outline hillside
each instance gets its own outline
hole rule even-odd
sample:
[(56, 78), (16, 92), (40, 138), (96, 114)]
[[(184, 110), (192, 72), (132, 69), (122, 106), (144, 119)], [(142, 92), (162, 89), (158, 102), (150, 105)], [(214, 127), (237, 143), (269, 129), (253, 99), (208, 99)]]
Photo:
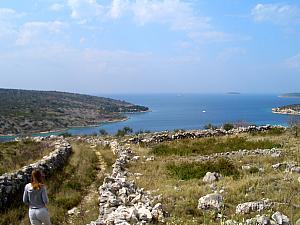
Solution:
[(281, 114), (296, 115), (300, 115), (300, 104), (292, 104), (294, 105), (289, 105), (276, 108), (273, 108), (272, 111), (274, 113)]
[(135, 105), (127, 102), (106, 98), (79, 94), (51, 91), (36, 91), (9, 89), (0, 89), (0, 134), (20, 134), (53, 130), (62, 129), (75, 126), (85, 126), (98, 124), (99, 122), (117, 120), (126, 118), (122, 113), (129, 112), (140, 112), (148, 110), (147, 107)]

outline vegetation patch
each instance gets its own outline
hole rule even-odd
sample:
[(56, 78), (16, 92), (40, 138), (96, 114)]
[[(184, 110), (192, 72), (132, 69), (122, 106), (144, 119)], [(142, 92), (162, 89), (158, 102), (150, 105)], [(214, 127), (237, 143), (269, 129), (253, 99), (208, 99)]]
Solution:
[(108, 98), (63, 92), (49, 91), (34, 91), (26, 90), (4, 89), (0, 89), (0, 134), (21, 134), (25, 135), (42, 131), (57, 130), (63, 129), (68, 127), (81, 126), (88, 126), (97, 124), (104, 121), (110, 121), (124, 119), (125, 117), (122, 113), (129, 112), (139, 112), (148, 110), (147, 107), (135, 105), (127, 102)]
[(230, 176), (237, 177), (239, 176), (239, 172), (238, 170), (231, 161), (222, 158), (216, 161), (209, 161), (202, 163), (198, 163), (194, 162), (192, 163), (172, 164), (168, 165), (167, 168), (170, 171), (171, 175), (175, 176), (179, 179), (182, 180), (199, 179), (203, 177), (204, 177), (207, 172), (215, 172), (219, 173), (223, 176)]
[(4, 173), (17, 170), (24, 166), (36, 161), (40, 159), (45, 155), (54, 150), (49, 147), (49, 143), (43, 142), (35, 142), (30, 139), (18, 142), (14, 142), (0, 143), (0, 175)]
[(196, 155), (206, 155), (210, 154), (217, 153), (232, 151), (237, 151), (243, 149), (249, 150), (256, 149), (268, 149), (276, 147), (281, 147), (281, 145), (273, 141), (269, 140), (259, 140), (255, 141), (249, 140), (243, 137), (229, 137), (227, 138), (205, 138), (193, 140), (182, 140), (177, 142), (173, 142), (165, 143), (157, 145), (152, 148), (152, 154), (164, 156), (165, 155), (177, 155), (181, 156)]
[(281, 127), (272, 127), (272, 128), (266, 131), (253, 131), (252, 130), (251, 135), (256, 136), (265, 136), (269, 135), (274, 136), (278, 136), (284, 134), (285, 130), (285, 128)]

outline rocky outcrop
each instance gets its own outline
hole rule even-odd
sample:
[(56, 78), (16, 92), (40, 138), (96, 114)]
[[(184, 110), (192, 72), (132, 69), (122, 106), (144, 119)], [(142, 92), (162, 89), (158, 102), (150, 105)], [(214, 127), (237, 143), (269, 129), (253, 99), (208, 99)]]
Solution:
[(223, 205), (223, 198), (220, 194), (216, 193), (212, 193), (204, 196), (200, 198), (199, 197), (198, 204), (198, 209), (209, 210), (220, 210)]
[(239, 214), (248, 214), (252, 212), (259, 212), (263, 211), (263, 210), (271, 207), (273, 203), (268, 199), (263, 199), (265, 200), (249, 202), (242, 203), (238, 205), (237, 205), (236, 209), (236, 213)]
[(285, 169), (285, 172), (296, 173), (300, 173), (300, 167), (297, 162), (281, 162), (283, 163), (279, 163), (272, 165), (272, 168), (275, 170), (281, 169)]
[(285, 215), (279, 212), (275, 212), (271, 217), (267, 215), (258, 215), (255, 217), (250, 219), (246, 219), (245, 222), (241, 223), (234, 220), (229, 220), (225, 221), (225, 225), (254, 225), (252, 224), (261, 225), (290, 225), (291, 223), (288, 217)]
[(276, 126), (267, 125), (263, 126), (254, 126), (242, 127), (234, 128), (228, 131), (224, 130), (225, 129), (205, 130), (196, 130), (186, 131), (172, 132), (168, 131), (160, 132), (156, 132), (148, 134), (142, 134), (127, 140), (128, 142), (137, 144), (139, 143), (150, 144), (181, 139), (190, 139), (207, 137), (211, 137), (229, 135), (236, 135), (234, 134), (253, 132), (267, 131), (273, 128), (285, 128), (281, 126)]
[(115, 140), (109, 143), (113, 152), (118, 155), (118, 158), (114, 164), (112, 173), (104, 179), (102, 186), (100, 186), (99, 191), (100, 196), (99, 199), (99, 218), (95, 221), (91, 222), (90, 225), (122, 224), (122, 225), (137, 224), (146, 224), (158, 222), (158, 221), (163, 222), (165, 213), (160, 203), (155, 204), (156, 198), (150, 195), (151, 193), (137, 187), (134, 182), (127, 179), (127, 174), (126, 167), (130, 160), (132, 160), (134, 156), (130, 148), (120, 146)]
[(7, 207), (7, 206), (18, 194), (22, 193), (26, 184), (30, 182), (31, 176), (32, 171), (37, 168), (43, 172), (45, 176), (49, 176), (59, 168), (60, 168), (67, 162), (68, 158), (72, 151), (72, 149), (69, 143), (62, 139), (55, 141), (55, 150), (48, 155), (43, 157), (40, 161), (37, 162), (24, 167), (19, 170), (15, 172), (10, 173), (6, 173), (0, 176), (0, 210), (2, 210)]
[(219, 173), (213, 172), (207, 172), (205, 176), (203, 178), (203, 182), (208, 183), (212, 183), (220, 180), (222, 177)]

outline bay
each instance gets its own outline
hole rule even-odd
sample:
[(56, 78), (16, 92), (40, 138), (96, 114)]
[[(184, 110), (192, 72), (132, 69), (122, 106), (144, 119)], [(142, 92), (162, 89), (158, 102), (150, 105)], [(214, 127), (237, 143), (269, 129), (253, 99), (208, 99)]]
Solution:
[[(124, 100), (133, 103), (149, 107), (151, 111), (142, 113), (128, 114), (129, 119), (125, 121), (110, 123), (103, 123), (93, 127), (70, 128), (66, 132), (76, 135), (88, 135), (98, 133), (100, 129), (105, 129), (108, 133), (113, 134), (125, 126), (131, 127), (135, 132), (141, 130), (158, 131), (180, 129), (202, 129), (206, 124), (211, 123), (215, 125), (221, 125), (225, 123), (234, 123), (240, 121), (244, 121), (251, 124), (262, 125), (268, 124), (275, 125), (287, 125), (291, 116), (271, 113), (272, 108), (291, 104), (300, 104), (300, 98), (279, 98), (277, 94), (132, 94), (128, 95), (98, 95), (115, 99)], [(0, 137), (1, 140), (5, 140), (15, 138), (13, 137)], [(62, 132), (53, 132), (41, 135), (59, 134)]]

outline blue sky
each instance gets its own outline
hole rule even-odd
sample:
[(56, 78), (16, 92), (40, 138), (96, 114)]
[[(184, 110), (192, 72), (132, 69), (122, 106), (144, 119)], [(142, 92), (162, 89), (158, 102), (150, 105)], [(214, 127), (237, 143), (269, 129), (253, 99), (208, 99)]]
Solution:
[(239, 91), (245, 93), (275, 93), (300, 91), (300, 1), (210, 0), (109, 0), (0, 0), (0, 87), (13, 88), (68, 91), (86, 93), (162, 93), (166, 92), (187, 93), (220, 93), (230, 91)]

